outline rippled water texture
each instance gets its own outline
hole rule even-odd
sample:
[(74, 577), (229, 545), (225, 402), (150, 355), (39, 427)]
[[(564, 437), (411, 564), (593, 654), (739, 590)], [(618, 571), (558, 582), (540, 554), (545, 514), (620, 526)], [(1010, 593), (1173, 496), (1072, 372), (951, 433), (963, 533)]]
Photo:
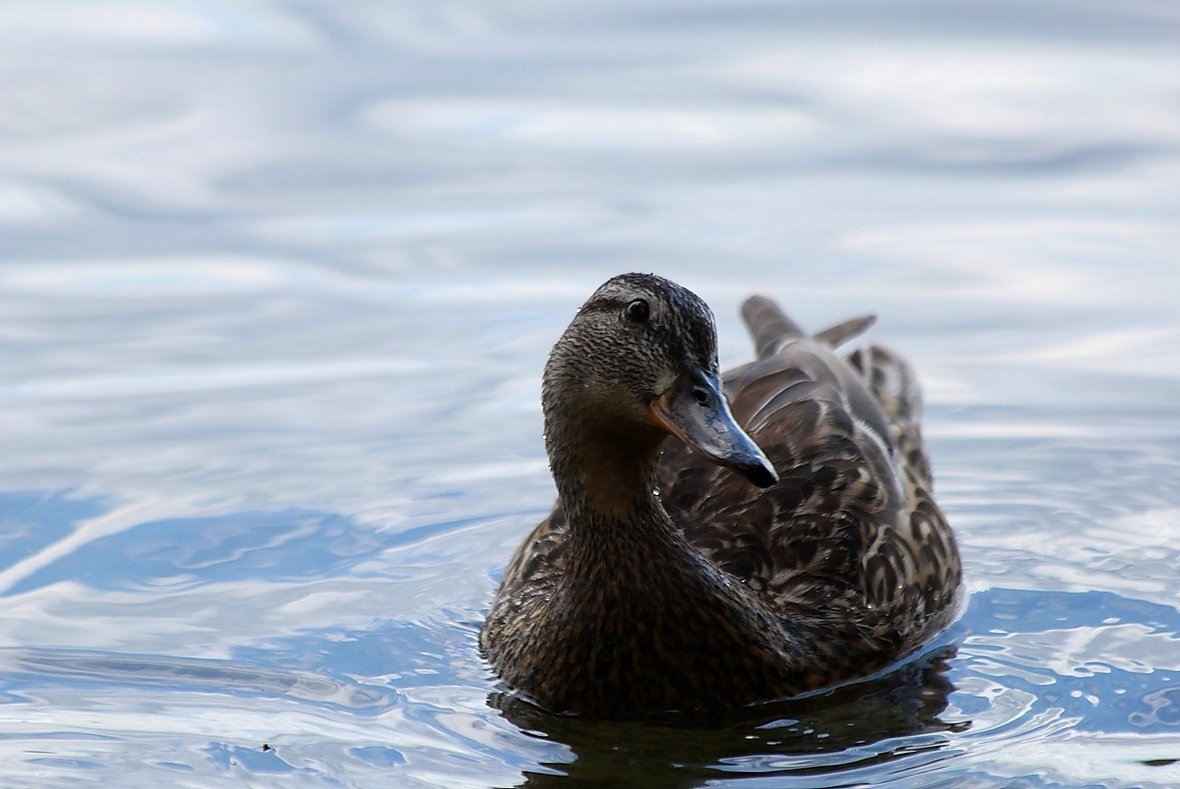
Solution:
[[(982, 786), (1180, 786), (1180, 76), (1180, 16), (1173, 2), (609, 2), (593, 4), (135, 0), (0, 4), (0, 550), (0, 783), (6, 786), (549, 786)], [(540, 438), (539, 373), (550, 344), (588, 293), (611, 273), (654, 269), (698, 291), (717, 311), (724, 366), (752, 353), (735, 309), (754, 290), (774, 296), (812, 328), (871, 310), (881, 316), (873, 337), (909, 354), (926, 385), (926, 426), (940, 497), (960, 537), (972, 597), (962, 619), (929, 653), (886, 676), (820, 697), (711, 720), (612, 724), (550, 717), (499, 696), (476, 651), (476, 631), (510, 551), (553, 500)]]

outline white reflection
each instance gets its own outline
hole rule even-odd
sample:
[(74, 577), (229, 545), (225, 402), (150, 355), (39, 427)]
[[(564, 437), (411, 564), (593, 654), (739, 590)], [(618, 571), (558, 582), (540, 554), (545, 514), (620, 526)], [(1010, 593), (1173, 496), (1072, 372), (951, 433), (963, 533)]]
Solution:
[(965, 639), (965, 644), (992, 647), (985, 653), (995, 657), (1002, 656), (1005, 672), (1016, 666), (1034, 669), (1048, 669), (1063, 677), (1087, 677), (1116, 670), (1149, 675), (1154, 671), (1180, 671), (1180, 633), (1160, 633), (1142, 623), (1068, 628), (1002, 635), (973, 635)]
[(91, 298), (137, 296), (151, 298), (204, 295), (262, 290), (274, 287), (298, 272), (285, 261), (253, 259), (243, 256), (214, 258), (182, 257), (133, 261), (113, 261), (91, 260), (81, 264), (41, 262), (36, 264), (12, 265), (0, 270), (0, 290), (79, 296)]
[(79, 211), (77, 204), (59, 193), (49, 189), (15, 181), (0, 180), (0, 225), (7, 224), (41, 223), (50, 220), (62, 220), (73, 218)]
[(572, 146), (584, 151), (593, 148), (620, 151), (642, 149), (661, 151), (679, 148), (723, 148), (774, 142), (784, 144), (818, 132), (823, 126), (808, 113), (792, 109), (742, 108), (689, 110), (673, 107), (629, 106), (625, 104), (593, 104), (514, 99), (449, 101), (429, 100), (387, 100), (368, 107), (363, 117), (369, 125), (401, 134), (451, 134), (510, 139), (544, 145)]
[(147, 2), (128, 0), (109, 0), (99, 3), (82, 0), (56, 0), (51, 3), (7, 3), (0, 6), (0, 27), (10, 41), (22, 43), (70, 40), (71, 44), (91, 48), (115, 44), (154, 47), (224, 43), (233, 41), (264, 45), (279, 43), (307, 45), (315, 40), (310, 29), (283, 14), (269, 13), (266, 4), (224, 2), (220, 0), (153, 0)]

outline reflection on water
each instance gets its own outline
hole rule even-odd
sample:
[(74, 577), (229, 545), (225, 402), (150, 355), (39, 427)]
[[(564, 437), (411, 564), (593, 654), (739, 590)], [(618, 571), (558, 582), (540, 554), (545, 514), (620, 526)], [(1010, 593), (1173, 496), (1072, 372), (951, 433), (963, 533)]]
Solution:
[(152, 656), (108, 655), (59, 650), (5, 654), (4, 662), (13, 676), (29, 678), (36, 675), (47, 675), (78, 685), (89, 683), (95, 688), (102, 686), (117, 688), (130, 684), (138, 686), (158, 686), (182, 693), (206, 692), (232, 696), (285, 697), (308, 705), (329, 706), (361, 712), (373, 707), (388, 708), (391, 690), (374, 687), (349, 687), (313, 674), (293, 675), (246, 666), (230, 666), (214, 662)]
[[(1180, 398), (1180, 265), (1179, 18), (1167, 3), (748, 3), (609, 2), (585, 8), (475, 3), (73, 1), (0, 4), (0, 162), (0, 772), (6, 784), (411, 786), (619, 785), (1180, 786)], [(478, 656), (475, 634), (509, 553), (553, 501), (540, 434), (539, 371), (551, 343), (587, 294), (610, 274), (653, 269), (701, 292), (717, 313), (724, 366), (752, 353), (735, 309), (755, 289), (776, 297), (806, 326), (873, 310), (876, 338), (910, 355), (922, 376), (938, 494), (959, 535), (972, 597), (962, 619), (934, 651), (868, 683), (718, 719), (611, 723), (548, 716), (503, 696)]]
[(495, 696), (491, 702), (515, 724), (533, 736), (561, 743), (569, 748), (568, 758), (526, 772), (525, 786), (562, 785), (569, 778), (576, 785), (655, 786), (697, 786), (711, 779), (783, 775), (826, 775), (831, 780), (850, 782), (889, 775), (891, 761), (906, 757), (906, 772), (923, 772), (919, 765), (937, 762), (936, 752), (951, 743), (942, 733), (967, 731), (970, 721), (948, 722), (940, 719), (953, 687), (945, 675), (953, 647), (935, 650), (884, 677), (804, 699), (699, 719), (678, 718), (651, 722), (612, 722), (548, 715), (527, 704), (505, 696)]

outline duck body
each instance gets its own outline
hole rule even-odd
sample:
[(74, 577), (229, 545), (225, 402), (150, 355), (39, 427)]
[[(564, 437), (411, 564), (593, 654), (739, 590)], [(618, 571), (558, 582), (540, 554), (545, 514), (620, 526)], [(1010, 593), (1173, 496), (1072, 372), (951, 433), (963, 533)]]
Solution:
[(621, 717), (677, 710), (717, 709), (788, 697), (868, 675), (918, 647), (953, 620), (960, 602), (961, 570), (953, 535), (930, 493), (931, 479), (918, 427), (920, 396), (906, 363), (875, 345), (842, 359), (833, 347), (863, 329), (869, 320), (850, 321), (809, 338), (768, 300), (754, 296), (742, 309), (758, 350), (757, 360), (719, 377), (712, 315), (700, 299), (679, 285), (651, 275), (628, 274), (608, 280), (583, 306), (550, 355), (543, 383), (546, 441), (559, 498), (553, 513), (526, 538), (510, 562), (479, 639), (486, 657), (508, 687), (550, 711)]

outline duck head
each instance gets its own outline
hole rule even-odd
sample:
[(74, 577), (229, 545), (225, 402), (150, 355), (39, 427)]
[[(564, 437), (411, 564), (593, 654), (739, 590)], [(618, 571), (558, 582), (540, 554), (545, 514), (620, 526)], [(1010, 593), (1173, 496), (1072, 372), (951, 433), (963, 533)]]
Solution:
[(711, 462), (731, 468), (762, 488), (778, 482), (776, 471), (759, 448), (734, 420), (722, 391), (718, 368), (715, 324), (709, 307), (693, 292), (656, 275), (626, 274), (609, 279), (585, 302), (553, 349), (545, 370), (542, 401), (546, 420), (546, 437), (552, 459), (562, 441), (569, 441), (570, 424), (576, 424), (583, 441), (593, 440), (629, 452), (642, 453), (646, 445), (653, 456), (668, 433), (675, 435), (694, 451)]

